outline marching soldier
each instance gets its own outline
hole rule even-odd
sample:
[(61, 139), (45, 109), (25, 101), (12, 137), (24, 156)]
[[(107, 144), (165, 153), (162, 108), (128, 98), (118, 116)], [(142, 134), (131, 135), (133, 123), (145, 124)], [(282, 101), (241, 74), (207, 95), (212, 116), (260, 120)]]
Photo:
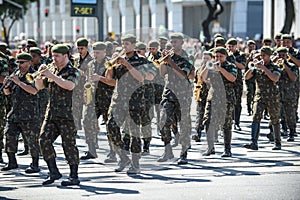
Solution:
[(290, 131), (289, 137), (287, 141), (294, 141), (294, 136), (296, 132), (296, 113), (294, 112), (297, 108), (297, 103), (298, 105), (297, 99), (296, 80), (298, 79), (299, 73), (298, 67), (294, 64), (287, 61), (287, 48), (283, 47), (280, 47), (276, 50), (279, 57), (277, 61), (277, 65), (281, 68), (282, 68), (282, 72), (279, 81), (279, 85), (281, 105), (282, 115)]
[[(107, 70), (105, 64), (108, 60), (106, 54), (106, 50), (107, 46), (106, 43), (101, 42), (97, 42), (93, 44), (94, 60), (88, 63), (93, 65), (95, 70), (93, 75), (91, 77), (91, 81), (97, 81), (96, 89), (95, 94), (95, 110), (97, 119), (102, 115), (104, 122), (106, 123), (108, 119), (108, 111), (111, 100), (116, 82), (115, 79), (116, 79), (115, 74), (115, 70)], [(116, 154), (112, 146), (112, 141), (107, 134), (110, 151), (107, 157), (104, 161), (106, 163), (110, 163), (117, 162)], [(108, 134), (108, 130), (106, 129), (106, 130)]]
[(246, 59), (245, 53), (241, 52), (242, 51), (237, 50), (237, 40), (234, 38), (230, 38), (226, 43), (227, 50), (229, 51), (230, 56), (229, 62), (232, 62), (237, 68), (237, 78), (235, 82), (235, 100), (236, 100), (234, 108), (234, 113), (233, 117), (235, 122), (234, 129), (240, 131), (241, 131), (240, 124), (240, 117), (242, 108), (241, 103), (243, 91), (243, 81), (242, 70), (244, 70), (245, 69)]
[(200, 68), (196, 71), (195, 82), (195, 91), (194, 91), (197, 104), (196, 126), (195, 128), (196, 130), (196, 135), (193, 136), (193, 139), (197, 142), (201, 142), (201, 131), (204, 130), (203, 120), (205, 109), (206, 102), (208, 94), (208, 88), (201, 76), (201, 73), (204, 69), (208, 62), (211, 62), (213, 56), (212, 52), (206, 51), (204, 51), (202, 61)]
[(221, 125), (224, 132), (224, 151), (221, 157), (231, 157), (232, 155), (231, 151), (232, 125), (232, 113), (234, 108), (235, 98), (234, 82), (236, 81), (237, 77), (237, 69), (233, 63), (227, 61), (227, 57), (228, 55), (227, 50), (223, 47), (217, 47), (214, 49), (215, 55), (215, 59), (218, 63), (214, 67), (212, 71), (207, 68), (203, 71), (201, 75), (203, 79), (210, 84), (210, 88), (208, 93), (207, 102), (205, 109), (205, 117), (204, 123), (206, 127), (206, 132), (208, 145), (208, 149), (203, 154), (203, 156), (208, 156), (215, 153), (214, 144), (214, 136), (219, 127), (217, 126)]
[(282, 37), (282, 33), (277, 33), (274, 38), (275, 46), (273, 48), (274, 52), (277, 48), (281, 47), (282, 43), (281, 38)]
[[(74, 90), (73, 97), (73, 111), (74, 119), (77, 130), (81, 130), (82, 128), (81, 122), (84, 100), (84, 92), (85, 76), (80, 76), (79, 81)], [(79, 55), (79, 59), (78, 57), (74, 58), (75, 60), (73, 65), (76, 69), (77, 67), (81, 74), (82, 75), (84, 75), (84, 72), (87, 67), (87, 64), (93, 59), (89, 53), (88, 50), (88, 40), (85, 38), (79, 38), (76, 42), (77, 47)]]
[[(108, 123), (107, 121), (108, 131), (108, 137), (112, 140), (114, 149), (120, 158), (119, 167), (114, 171), (118, 172), (123, 171), (126, 166), (131, 162), (131, 166), (127, 172), (129, 174), (135, 174), (140, 173), (139, 159), (140, 159), (141, 148), (140, 129), (142, 112), (144, 112), (144, 93), (141, 86), (142, 86), (145, 79), (152, 80), (155, 74), (151, 69), (151, 66), (146, 58), (138, 56), (138, 54), (134, 51), (136, 43), (136, 37), (130, 34), (128, 34), (122, 37), (122, 45), (124, 49), (123, 53), (116, 58), (116, 62), (121, 65), (112, 64), (116, 67), (116, 73), (117, 81), (109, 110)], [(128, 126), (131, 137), (131, 146), (132, 160), (129, 159), (124, 149), (124, 143), (121, 138), (120, 126), (123, 125), (126, 118), (128, 118)]]
[(178, 164), (180, 165), (188, 163), (187, 156), (187, 152), (190, 145), (191, 124), (190, 111), (191, 102), (192, 94), (192, 86), (189, 79), (194, 79), (194, 66), (188, 62), (188, 55), (184, 52), (182, 48), (183, 42), (183, 35), (180, 33), (174, 33), (171, 37), (171, 43), (174, 50), (174, 54), (168, 50), (163, 51), (163, 55), (165, 56), (169, 54), (165, 60), (168, 65), (162, 64), (159, 69), (161, 76), (167, 77), (164, 91), (161, 104), (161, 121), (160, 125), (162, 140), (164, 143), (165, 149), (164, 153), (158, 160), (158, 162), (164, 162), (174, 157), (170, 143), (172, 138), (171, 133), (172, 119), (176, 116), (178, 121), (180, 121), (180, 127), (181, 131), (179, 140), (182, 147)]
[(24, 171), (27, 173), (35, 173), (40, 171), (39, 166), (39, 147), (38, 143), (39, 133), (39, 123), (35, 123), (39, 120), (39, 111), (37, 95), (37, 90), (33, 84), (26, 81), (26, 75), (35, 71), (31, 65), (32, 56), (29, 54), (24, 52), (17, 55), (18, 70), (5, 79), (4, 92), (7, 95), (12, 94), (12, 107), (7, 116), (7, 124), (5, 129), (6, 141), (5, 151), (6, 151), (9, 160), (7, 165), (0, 170), (5, 171), (18, 168), (18, 166), (15, 155), (17, 151), (19, 133), (22, 132), (25, 140), (27, 139), (30, 152), (32, 158), (32, 162), (29, 167)]
[(166, 36), (161, 36), (159, 37), (159, 41), (160, 51), (161, 51), (167, 48), (166, 47), (166, 46), (168, 42), (168, 38), (164, 37)]
[(43, 64), (39, 69), (40, 71), (45, 70), (42, 75), (46, 79), (37, 79), (35, 82), (37, 88), (42, 89), (46, 86), (49, 90), (49, 101), (44, 121), (41, 129), (40, 140), (40, 144), (44, 160), (46, 161), (50, 173), (48, 179), (42, 183), (44, 185), (48, 185), (61, 178), (62, 176), (59, 171), (56, 164), (56, 154), (52, 143), (61, 135), (63, 150), (70, 168), (70, 174), (68, 180), (60, 182), (63, 186), (74, 185), (79, 185), (80, 182), (78, 178), (79, 153), (76, 144), (76, 128), (74, 122), (72, 111), (72, 96), (73, 90), (78, 82), (78, 79), (80, 75), (79, 71), (70, 64), (68, 52), (69, 52), (68, 47), (62, 44), (59, 44), (52, 47), (52, 52), (54, 63), (51, 69), (47, 68), (47, 70)]
[(254, 59), (253, 63), (255, 66), (248, 70), (245, 75), (246, 80), (254, 76), (256, 83), (256, 87), (254, 102), (254, 109), (252, 125), (251, 134), (251, 143), (243, 146), (249, 149), (258, 150), (258, 146), (257, 142), (258, 140), (260, 129), (260, 123), (262, 116), (263, 111), (267, 108), (269, 112), (272, 125), (275, 136), (275, 145), (272, 150), (281, 150), (281, 140), (279, 119), (280, 105), (280, 101), (279, 92), (278, 88), (277, 83), (280, 77), (280, 72), (277, 66), (271, 61), (270, 57), (272, 54), (272, 49), (267, 46), (263, 46), (260, 50), (260, 55), (261, 61)]

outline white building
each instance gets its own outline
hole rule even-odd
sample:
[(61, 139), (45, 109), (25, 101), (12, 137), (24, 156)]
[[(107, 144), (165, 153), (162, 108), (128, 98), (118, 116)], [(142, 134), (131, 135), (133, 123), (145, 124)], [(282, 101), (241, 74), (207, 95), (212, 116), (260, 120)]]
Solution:
[[(112, 31), (118, 34), (131, 32), (136, 33), (139, 38), (141, 23), (143, 39), (161, 34), (164, 30), (171, 31), (182, 32), (191, 37), (198, 38), (202, 30), (201, 24), (208, 14), (208, 10), (204, 0), (104, 0), (104, 38), (107, 33)], [(96, 18), (70, 17), (71, 0), (40, 0), (40, 33), (42, 41), (54, 39), (61, 41), (74, 41), (78, 35), (75, 28), (80, 25), (80, 35), (88, 38), (97, 39), (97, 31), (98, 23)], [(248, 36), (252, 38), (256, 33), (263, 34), (263, 6), (266, 1), (260, 0), (220, 0), (224, 7), (224, 11), (219, 17), (219, 23), (220, 27), (215, 26), (213, 30), (222, 31), (227, 35), (243, 37)], [(12, 39), (24, 32), (26, 33), (26, 38), (31, 38), (38, 39), (38, 26), (37, 3), (32, 3), (23, 20), (16, 22), (12, 29), (10, 37)], [(50, 11), (47, 18), (44, 13), (47, 8)], [(213, 23), (211, 23), (211, 31), (213, 28)]]

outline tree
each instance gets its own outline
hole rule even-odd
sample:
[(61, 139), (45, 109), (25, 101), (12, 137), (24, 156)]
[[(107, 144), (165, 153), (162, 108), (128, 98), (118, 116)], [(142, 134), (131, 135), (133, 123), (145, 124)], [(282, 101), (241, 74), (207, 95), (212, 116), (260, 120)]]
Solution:
[(25, 14), (28, 8), (26, 7), (32, 2), (38, 1), (36, 0), (14, 0), (13, 2), (23, 6), (24, 13), (22, 13), (22, 9), (21, 9), (10, 3), (4, 0), (3, 3), (0, 8), (0, 19), (2, 27), (3, 33), (4, 31), (4, 37), (5, 41), (9, 46), (9, 37), (11, 29), (14, 23), (24, 17), (23, 14)]
[(211, 3), (209, 0), (205, 0), (205, 2), (208, 8), (209, 12), (208, 16), (207, 17), (202, 23), (202, 25), (205, 38), (206, 36), (207, 42), (210, 42), (211, 38), (209, 30), (209, 25), (213, 20), (217, 20), (219, 15), (224, 11), (224, 7), (223, 6), (220, 2), (220, 0), (215, 0), (215, 3), (213, 7)]
[(291, 30), (292, 25), (295, 19), (295, 14), (294, 1), (292, 0), (285, 0), (285, 12), (286, 14), (283, 28), (282, 29), (280, 32), (284, 34), (289, 34)]

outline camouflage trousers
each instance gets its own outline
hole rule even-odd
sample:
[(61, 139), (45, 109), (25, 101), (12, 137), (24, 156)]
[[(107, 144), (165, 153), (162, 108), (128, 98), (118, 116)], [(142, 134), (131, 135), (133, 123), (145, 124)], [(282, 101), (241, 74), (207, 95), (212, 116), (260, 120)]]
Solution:
[[(123, 104), (120, 103), (116, 104), (112, 104), (109, 109), (108, 119), (107, 123), (108, 137), (114, 145), (115, 147), (123, 150), (124, 148), (124, 142), (123, 142), (121, 133), (120, 128), (125, 122), (126, 119), (126, 125), (124, 125), (128, 127), (128, 132), (131, 137), (131, 152), (134, 153), (140, 153), (141, 151), (141, 136), (140, 132), (141, 118), (141, 111), (139, 110), (132, 110), (127, 108), (129, 107)], [(114, 150), (118, 151), (118, 149)]]
[(295, 110), (297, 110), (298, 103), (297, 105), (296, 100), (292, 100), (290, 101), (282, 101), (281, 104), (281, 108), (282, 114), (281, 112), (282, 117), (286, 123), (289, 129), (296, 130), (296, 124), (297, 120), (296, 118), (296, 114)]
[(239, 125), (240, 123), (240, 118), (242, 107), (241, 103), (243, 91), (243, 85), (236, 85), (234, 89), (235, 93), (235, 99), (234, 110), (233, 117), (236, 125)]
[(38, 139), (39, 141), (39, 123), (35, 123), (28, 121), (18, 122), (14, 122), (8, 121), (6, 126), (5, 129), (6, 142), (5, 149), (6, 153), (17, 153), (18, 147), (18, 142), (19, 134), (22, 133), (24, 134), (21, 134), (25, 137), (28, 142), (30, 153), (32, 157), (38, 157), (39, 155), (39, 151), (40, 149)]
[(72, 102), (72, 109), (74, 121), (76, 128), (76, 130), (81, 130), (81, 123), (83, 108), (83, 98), (77, 98), (77, 100), (74, 96)]
[(83, 121), (83, 125), (86, 138), (86, 143), (89, 144), (98, 144), (97, 137), (99, 130), (98, 124), (98, 120), (96, 116), (94, 104), (90, 104), (85, 106)]
[(252, 105), (254, 97), (255, 91), (255, 82), (251, 81), (246, 81), (247, 91), (247, 105)]
[(76, 145), (76, 133), (77, 133), (75, 125), (73, 120), (44, 120), (41, 130), (40, 141), (41, 148), (44, 160), (46, 161), (57, 158), (56, 157), (56, 153), (53, 144), (56, 139), (60, 134), (62, 141), (62, 145), (66, 159), (69, 165), (79, 164), (79, 153), (78, 149)]
[(267, 108), (268, 111), (270, 116), (270, 121), (272, 125), (276, 125), (279, 124), (280, 107), (280, 103), (279, 98), (270, 98), (267, 100), (255, 100), (254, 103), (253, 107), (254, 111), (253, 116), (253, 122), (255, 122), (260, 123), (264, 110)]
[(180, 105), (178, 101), (170, 101), (166, 99), (161, 102), (161, 109), (160, 116), (161, 120), (160, 122), (160, 126), (162, 141), (163, 141), (165, 145), (169, 144), (172, 139), (171, 133), (172, 125), (174, 125), (174, 119), (178, 119), (180, 127), (180, 132), (179, 141), (183, 148), (187, 148), (190, 146), (191, 124), (190, 109), (191, 101), (185, 101), (182, 106)]
[(5, 120), (6, 114), (5, 109), (5, 105), (1, 105), (0, 108), (0, 152), (4, 147), (4, 141), (3, 143), (4, 136), (4, 132)]
[(203, 123), (204, 113), (205, 113), (206, 99), (200, 99), (200, 101), (197, 101), (197, 106), (196, 110), (197, 109), (195, 128), (197, 132), (197, 133), (204, 129)]

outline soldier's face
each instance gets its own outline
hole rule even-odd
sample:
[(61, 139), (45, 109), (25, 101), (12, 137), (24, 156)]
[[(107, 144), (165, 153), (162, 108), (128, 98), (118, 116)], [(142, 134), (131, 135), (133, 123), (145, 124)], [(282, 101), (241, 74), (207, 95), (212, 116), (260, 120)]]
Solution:
[(220, 61), (218, 62), (222, 63), (226, 61), (226, 55), (222, 54), (218, 52), (217, 52), (215, 56), (216, 61)]
[(53, 52), (52, 55), (52, 57), (56, 66), (61, 66), (65, 61), (66, 58), (67, 60), (68, 55), (66, 54), (57, 53)]
[(167, 43), (167, 40), (161, 39), (160, 38), (159, 42), (162, 49), (164, 49)]
[(182, 39), (171, 39), (171, 41), (170, 41), (172, 45), (172, 47), (173, 47), (175, 51), (181, 50), (182, 49), (183, 41)]
[(96, 60), (102, 60), (106, 55), (106, 50), (94, 50), (94, 56)]
[(146, 50), (142, 49), (144, 50), (137, 50), (137, 53), (140, 55), (145, 56), (146, 52)]
[(249, 52), (250, 52), (256, 49), (256, 45), (255, 44), (251, 44), (249, 45), (248, 46)]
[(88, 51), (88, 47), (84, 46), (78, 46), (78, 52), (82, 58), (85, 57)]
[(264, 42), (263, 45), (265, 46), (267, 46), (271, 47), (272, 46), (272, 42)]
[(153, 55), (156, 55), (158, 51), (158, 48), (156, 47), (150, 47), (148, 48), (149, 52)]
[(287, 59), (287, 53), (281, 52), (279, 53), (278, 54), (279, 58), (281, 58), (285, 60)]
[(227, 47), (227, 50), (231, 52), (235, 52), (236, 50), (236, 46), (238, 45), (235, 45), (227, 44), (226, 49)]
[(281, 44), (281, 39), (275, 39), (275, 43), (280, 46)]
[(211, 60), (212, 60), (211, 56), (207, 55), (204, 55), (203, 58), (204, 62), (206, 63)]
[(32, 62), (34, 65), (39, 64), (41, 59), (41, 56), (39, 54), (35, 53), (31, 53), (32, 58), (33, 56)]
[(265, 63), (269, 63), (270, 59), (270, 55), (266, 54), (266, 53), (262, 51), (261, 50), (260, 57), (264, 62)]
[(128, 53), (134, 51), (135, 47), (135, 43), (132, 43), (128, 41), (122, 41), (122, 46), (126, 53)]
[(292, 44), (290, 39), (286, 39), (282, 40), (282, 46), (285, 47), (289, 48), (293, 45)]
[(19, 69), (21, 73), (23, 73), (27, 72), (30, 67), (31, 63), (31, 61), (25, 60), (18, 60), (17, 62), (18, 66), (18, 70)]

